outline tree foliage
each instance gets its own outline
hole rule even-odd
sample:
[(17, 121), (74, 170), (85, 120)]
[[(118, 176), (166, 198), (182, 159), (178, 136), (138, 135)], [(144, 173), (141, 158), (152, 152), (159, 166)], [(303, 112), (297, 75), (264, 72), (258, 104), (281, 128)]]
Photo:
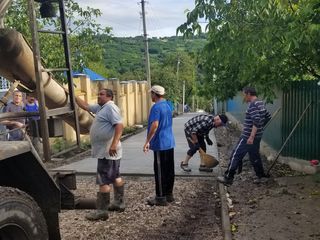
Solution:
[[(97, 18), (101, 16), (101, 11), (90, 7), (82, 8), (79, 5), (75, 0), (70, 0), (65, 2), (67, 25), (69, 35), (70, 49), (73, 67), (75, 69), (80, 69), (88, 65), (93, 62), (99, 63), (103, 62), (103, 54), (104, 50), (102, 44), (99, 40), (98, 36), (103, 35), (107, 39), (111, 30), (110, 28), (104, 28), (96, 22)], [(41, 55), (45, 65), (50, 68), (65, 67), (65, 63), (62, 36), (40, 33), (40, 43)], [(20, 32), (31, 42), (31, 35), (29, 26), (29, 22), (27, 4), (27, 0), (14, 0), (6, 16), (5, 23), (6, 27), (13, 28)], [(61, 31), (60, 17), (41, 19), (39, 15), (39, 4), (35, 2), (37, 16), (38, 28), (41, 29), (47, 29)]]
[[(110, 28), (104, 29), (95, 21), (101, 14), (100, 10), (89, 7), (81, 8), (75, 0), (65, 1), (66, 7), (66, 14), (73, 68), (79, 70), (83, 67), (88, 67), (100, 74), (109, 78), (118, 78), (121, 80), (145, 80), (144, 50), (143, 39), (141, 36), (128, 38), (110, 38)], [(151, 66), (152, 84), (162, 84), (166, 89), (168, 98), (176, 102), (182, 102), (182, 87), (184, 81), (186, 88), (186, 102), (191, 102), (191, 95), (201, 93), (197, 88), (203, 84), (195, 83), (199, 76), (199, 69), (196, 68), (196, 52), (204, 46), (206, 40), (204, 34), (190, 39), (184, 39), (181, 37), (153, 38), (149, 39), (149, 50)], [(40, 38), (41, 56), (46, 67), (50, 68), (65, 67), (62, 38), (58, 35), (51, 35), (40, 33)], [(31, 37), (27, 12), (27, 0), (15, 0), (10, 8), (6, 17), (6, 27), (14, 28), (20, 32), (31, 42)], [(42, 19), (38, 16), (37, 20), (39, 29), (61, 30), (59, 18)], [(39, 16), (39, 4), (36, 3), (36, 11)], [(177, 67), (178, 59), (180, 62), (178, 71)], [(54, 77), (60, 77), (63, 81), (64, 75)]]
[[(192, 95), (202, 94), (198, 89), (202, 84), (195, 83), (201, 79), (200, 71), (197, 67), (197, 53), (202, 49), (206, 42), (205, 36), (195, 37), (191, 39), (186, 39), (176, 36), (174, 37), (155, 38), (149, 39), (151, 74), (151, 80), (152, 84), (159, 84), (165, 87), (167, 92), (166, 97), (175, 102), (182, 102), (182, 90), (183, 82), (185, 82), (186, 103), (192, 104)], [(142, 37), (130, 37), (128, 38), (115, 38), (105, 43), (105, 63), (107, 68), (113, 71), (106, 77), (115, 77), (121, 80), (146, 80), (145, 73), (143, 39)], [(180, 63), (178, 67), (178, 60)]]
[(164, 86), (166, 89), (166, 94), (167, 98), (175, 102), (182, 102), (183, 94), (183, 85), (185, 85), (185, 92), (186, 102), (191, 102), (192, 93), (195, 93), (194, 83), (196, 80), (195, 69), (196, 71), (196, 64), (194, 59), (190, 55), (185, 52), (174, 52), (167, 55), (162, 63), (153, 66), (152, 77), (151, 75), (152, 84), (158, 84)]
[(255, 86), (267, 99), (272, 100), (275, 89), (285, 87), (289, 81), (300, 80), (310, 80), (319, 78), (320, 50), (320, 4), (318, 0), (212, 0), (195, 0), (196, 7), (187, 13), (187, 21), (176, 30), (187, 36), (198, 33), (202, 31), (198, 20), (202, 18), (207, 22), (208, 43), (205, 47), (203, 53), (203, 68), (206, 73), (206, 87), (207, 93), (215, 96), (222, 100), (232, 97), (245, 85)]

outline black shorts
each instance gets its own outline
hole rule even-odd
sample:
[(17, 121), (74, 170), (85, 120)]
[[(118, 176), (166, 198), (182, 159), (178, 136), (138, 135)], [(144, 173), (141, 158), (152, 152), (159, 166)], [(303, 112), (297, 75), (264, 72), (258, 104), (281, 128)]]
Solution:
[(96, 183), (101, 186), (102, 185), (107, 185), (111, 184), (115, 182), (115, 179), (120, 177), (120, 159), (118, 160), (111, 160), (104, 158), (102, 159), (98, 159), (97, 172)]

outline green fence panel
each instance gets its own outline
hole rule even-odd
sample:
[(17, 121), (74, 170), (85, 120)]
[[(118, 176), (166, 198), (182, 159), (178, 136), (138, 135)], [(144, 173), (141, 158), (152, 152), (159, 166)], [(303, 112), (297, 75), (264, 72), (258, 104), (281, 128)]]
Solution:
[(286, 91), (283, 92), (283, 103), (282, 110), (283, 108), (282, 129), (282, 140), (285, 141), (305, 109), (310, 102), (311, 104), (284, 149), (282, 155), (294, 157), (308, 160), (315, 159), (320, 159), (320, 86), (317, 85), (318, 81), (299, 81), (297, 82), (292, 82), (290, 88)]

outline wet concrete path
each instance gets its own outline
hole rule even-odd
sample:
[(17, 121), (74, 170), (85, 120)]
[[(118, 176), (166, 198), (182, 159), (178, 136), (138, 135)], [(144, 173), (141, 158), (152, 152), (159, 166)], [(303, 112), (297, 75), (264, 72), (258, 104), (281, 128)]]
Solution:
[[(123, 152), (123, 156), (121, 163), (120, 172), (124, 175), (153, 175), (153, 152), (151, 151), (145, 154), (142, 150), (146, 136), (146, 130), (141, 132), (128, 138), (122, 142)], [(180, 161), (185, 158), (188, 146), (184, 133), (184, 123), (197, 114), (198, 113), (186, 113), (173, 119), (173, 127), (176, 144), (175, 151), (175, 172), (177, 176), (207, 176), (218, 175), (218, 166), (214, 169), (213, 173), (207, 173), (199, 172), (200, 159), (199, 154), (195, 154), (193, 158), (190, 160), (189, 165), (192, 169), (191, 173), (183, 172), (180, 168)], [(85, 158), (85, 159), (57, 168), (57, 170), (74, 170), (81, 174), (94, 174), (96, 171), (97, 160), (93, 158)], [(210, 137), (213, 142), (213, 146), (207, 146), (207, 153), (208, 153), (214, 156), (218, 159), (218, 153), (214, 133), (214, 129), (210, 133)]]

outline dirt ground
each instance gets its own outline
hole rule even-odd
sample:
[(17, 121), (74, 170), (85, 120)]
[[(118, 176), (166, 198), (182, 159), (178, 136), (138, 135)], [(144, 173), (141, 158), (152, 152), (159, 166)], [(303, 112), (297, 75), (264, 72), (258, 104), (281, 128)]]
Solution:
[[(83, 239), (180, 239), (218, 240), (223, 238), (220, 215), (220, 201), (215, 179), (211, 178), (192, 179), (188, 178), (176, 178), (175, 191), (176, 202), (166, 207), (150, 207), (145, 204), (145, 199), (154, 193), (154, 183), (153, 178), (127, 178), (126, 192), (127, 208), (124, 213), (111, 213), (109, 221), (93, 223), (86, 221), (83, 216), (91, 210), (64, 210), (60, 215), (60, 231), (64, 240)], [(297, 172), (292, 171), (284, 165), (276, 164), (271, 173), (271, 177), (268, 183), (259, 185), (253, 183), (253, 170), (248, 160), (244, 160), (243, 173), (236, 176), (234, 184), (227, 188), (227, 196), (233, 240), (320, 240), (320, 175), (307, 176)], [(240, 132), (231, 126), (228, 130), (221, 128), (215, 129), (216, 141), (224, 145), (219, 148), (220, 164), (222, 168), (226, 167), (233, 147), (237, 142)], [(94, 198), (96, 190), (93, 177), (80, 177), (78, 181), (77, 195)], [(66, 161), (59, 160), (50, 164), (53, 167), (81, 159), (81, 155)], [(264, 159), (264, 164), (267, 169), (271, 164)], [(89, 152), (83, 152), (82, 157), (88, 156)]]
[[(232, 186), (227, 188), (227, 192), (231, 228), (233, 235), (233, 239), (238, 240), (305, 240), (309, 239), (316, 240), (320, 239), (320, 174), (309, 176), (296, 172), (292, 171), (284, 165), (276, 164), (271, 173), (271, 178), (268, 183), (257, 185), (253, 183), (253, 169), (247, 159), (244, 163), (242, 174), (236, 176), (235, 181)], [(221, 128), (216, 130), (216, 141), (225, 145), (219, 149), (219, 153), (222, 160), (220, 166), (226, 167), (232, 150), (238, 139), (239, 131), (231, 127), (227, 132)], [(270, 162), (263, 161), (267, 169), (270, 166)]]
[[(219, 195), (216, 191), (217, 186), (215, 182), (214, 178), (203, 178), (199, 179), (189, 178), (176, 178), (175, 187), (175, 202), (165, 206), (150, 206), (146, 205), (146, 199), (154, 194), (154, 181), (153, 177), (125, 177), (126, 183), (126, 202), (127, 208), (123, 213), (111, 212), (107, 221), (92, 222), (85, 220), (85, 214), (94, 210), (64, 210), (59, 214), (60, 222), (60, 230), (63, 240), (87, 239), (98, 240), (104, 239), (121, 240), (133, 239), (142, 240), (173, 240), (189, 240), (187, 239), (219, 240), (223, 239), (220, 224), (220, 202)], [(81, 177), (77, 179), (78, 190), (74, 192), (78, 196), (89, 198), (95, 198), (96, 187), (94, 177)]]

